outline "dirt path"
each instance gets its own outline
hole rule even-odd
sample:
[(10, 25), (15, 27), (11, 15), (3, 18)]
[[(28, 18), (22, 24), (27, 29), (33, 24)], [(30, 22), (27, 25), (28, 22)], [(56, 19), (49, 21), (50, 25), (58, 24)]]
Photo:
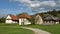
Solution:
[(20, 27), (23, 28), (31, 30), (36, 34), (51, 34), (51, 33), (38, 29), (34, 28), (24, 27)]

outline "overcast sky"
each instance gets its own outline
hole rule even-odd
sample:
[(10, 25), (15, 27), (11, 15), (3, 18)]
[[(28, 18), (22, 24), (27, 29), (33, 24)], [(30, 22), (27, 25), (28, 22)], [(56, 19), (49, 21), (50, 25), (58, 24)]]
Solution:
[(26, 12), (29, 14), (33, 14), (37, 13), (44, 12), (55, 9), (58, 10), (60, 10), (60, 0), (0, 0), (0, 15), (5, 14), (3, 15), (10, 14), (17, 14), (21, 13)]

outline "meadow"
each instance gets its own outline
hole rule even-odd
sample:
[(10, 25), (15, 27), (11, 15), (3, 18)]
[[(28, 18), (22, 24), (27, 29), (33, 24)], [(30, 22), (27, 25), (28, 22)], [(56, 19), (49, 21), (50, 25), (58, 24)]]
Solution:
[(60, 24), (57, 24), (53, 25), (29, 25), (24, 27), (29, 27), (36, 28), (46, 31), (47, 31), (53, 34), (60, 34)]
[(32, 25), (34, 24), (30, 25), (24, 26), (26, 25), (22, 26), (17, 25), (19, 24), (10, 24), (0, 23), (0, 34), (34, 34), (31, 30), (23, 29), (19, 27), (27, 27), (36, 28), (47, 31), (53, 34), (60, 34), (60, 24), (50, 25)]
[(0, 23), (0, 34), (35, 34), (30, 30), (25, 29), (19, 28), (21, 27), (17, 24), (8, 24)]

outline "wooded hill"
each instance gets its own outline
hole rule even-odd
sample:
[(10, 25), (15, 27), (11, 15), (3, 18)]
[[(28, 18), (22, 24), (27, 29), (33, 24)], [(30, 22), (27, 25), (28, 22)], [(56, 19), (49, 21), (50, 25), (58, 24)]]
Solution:
[(55, 16), (56, 17), (60, 17), (60, 10), (51, 10), (53, 11), (49, 11), (42, 13), (37, 13), (36, 16), (38, 14), (42, 16), (43, 18), (49, 15)]

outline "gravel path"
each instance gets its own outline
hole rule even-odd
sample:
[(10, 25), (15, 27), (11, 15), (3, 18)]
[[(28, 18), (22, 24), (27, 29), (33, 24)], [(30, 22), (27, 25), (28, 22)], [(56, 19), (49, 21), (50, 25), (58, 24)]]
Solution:
[(24, 27), (20, 27), (23, 28), (31, 30), (36, 34), (51, 34), (51, 33), (38, 29), (34, 28)]

